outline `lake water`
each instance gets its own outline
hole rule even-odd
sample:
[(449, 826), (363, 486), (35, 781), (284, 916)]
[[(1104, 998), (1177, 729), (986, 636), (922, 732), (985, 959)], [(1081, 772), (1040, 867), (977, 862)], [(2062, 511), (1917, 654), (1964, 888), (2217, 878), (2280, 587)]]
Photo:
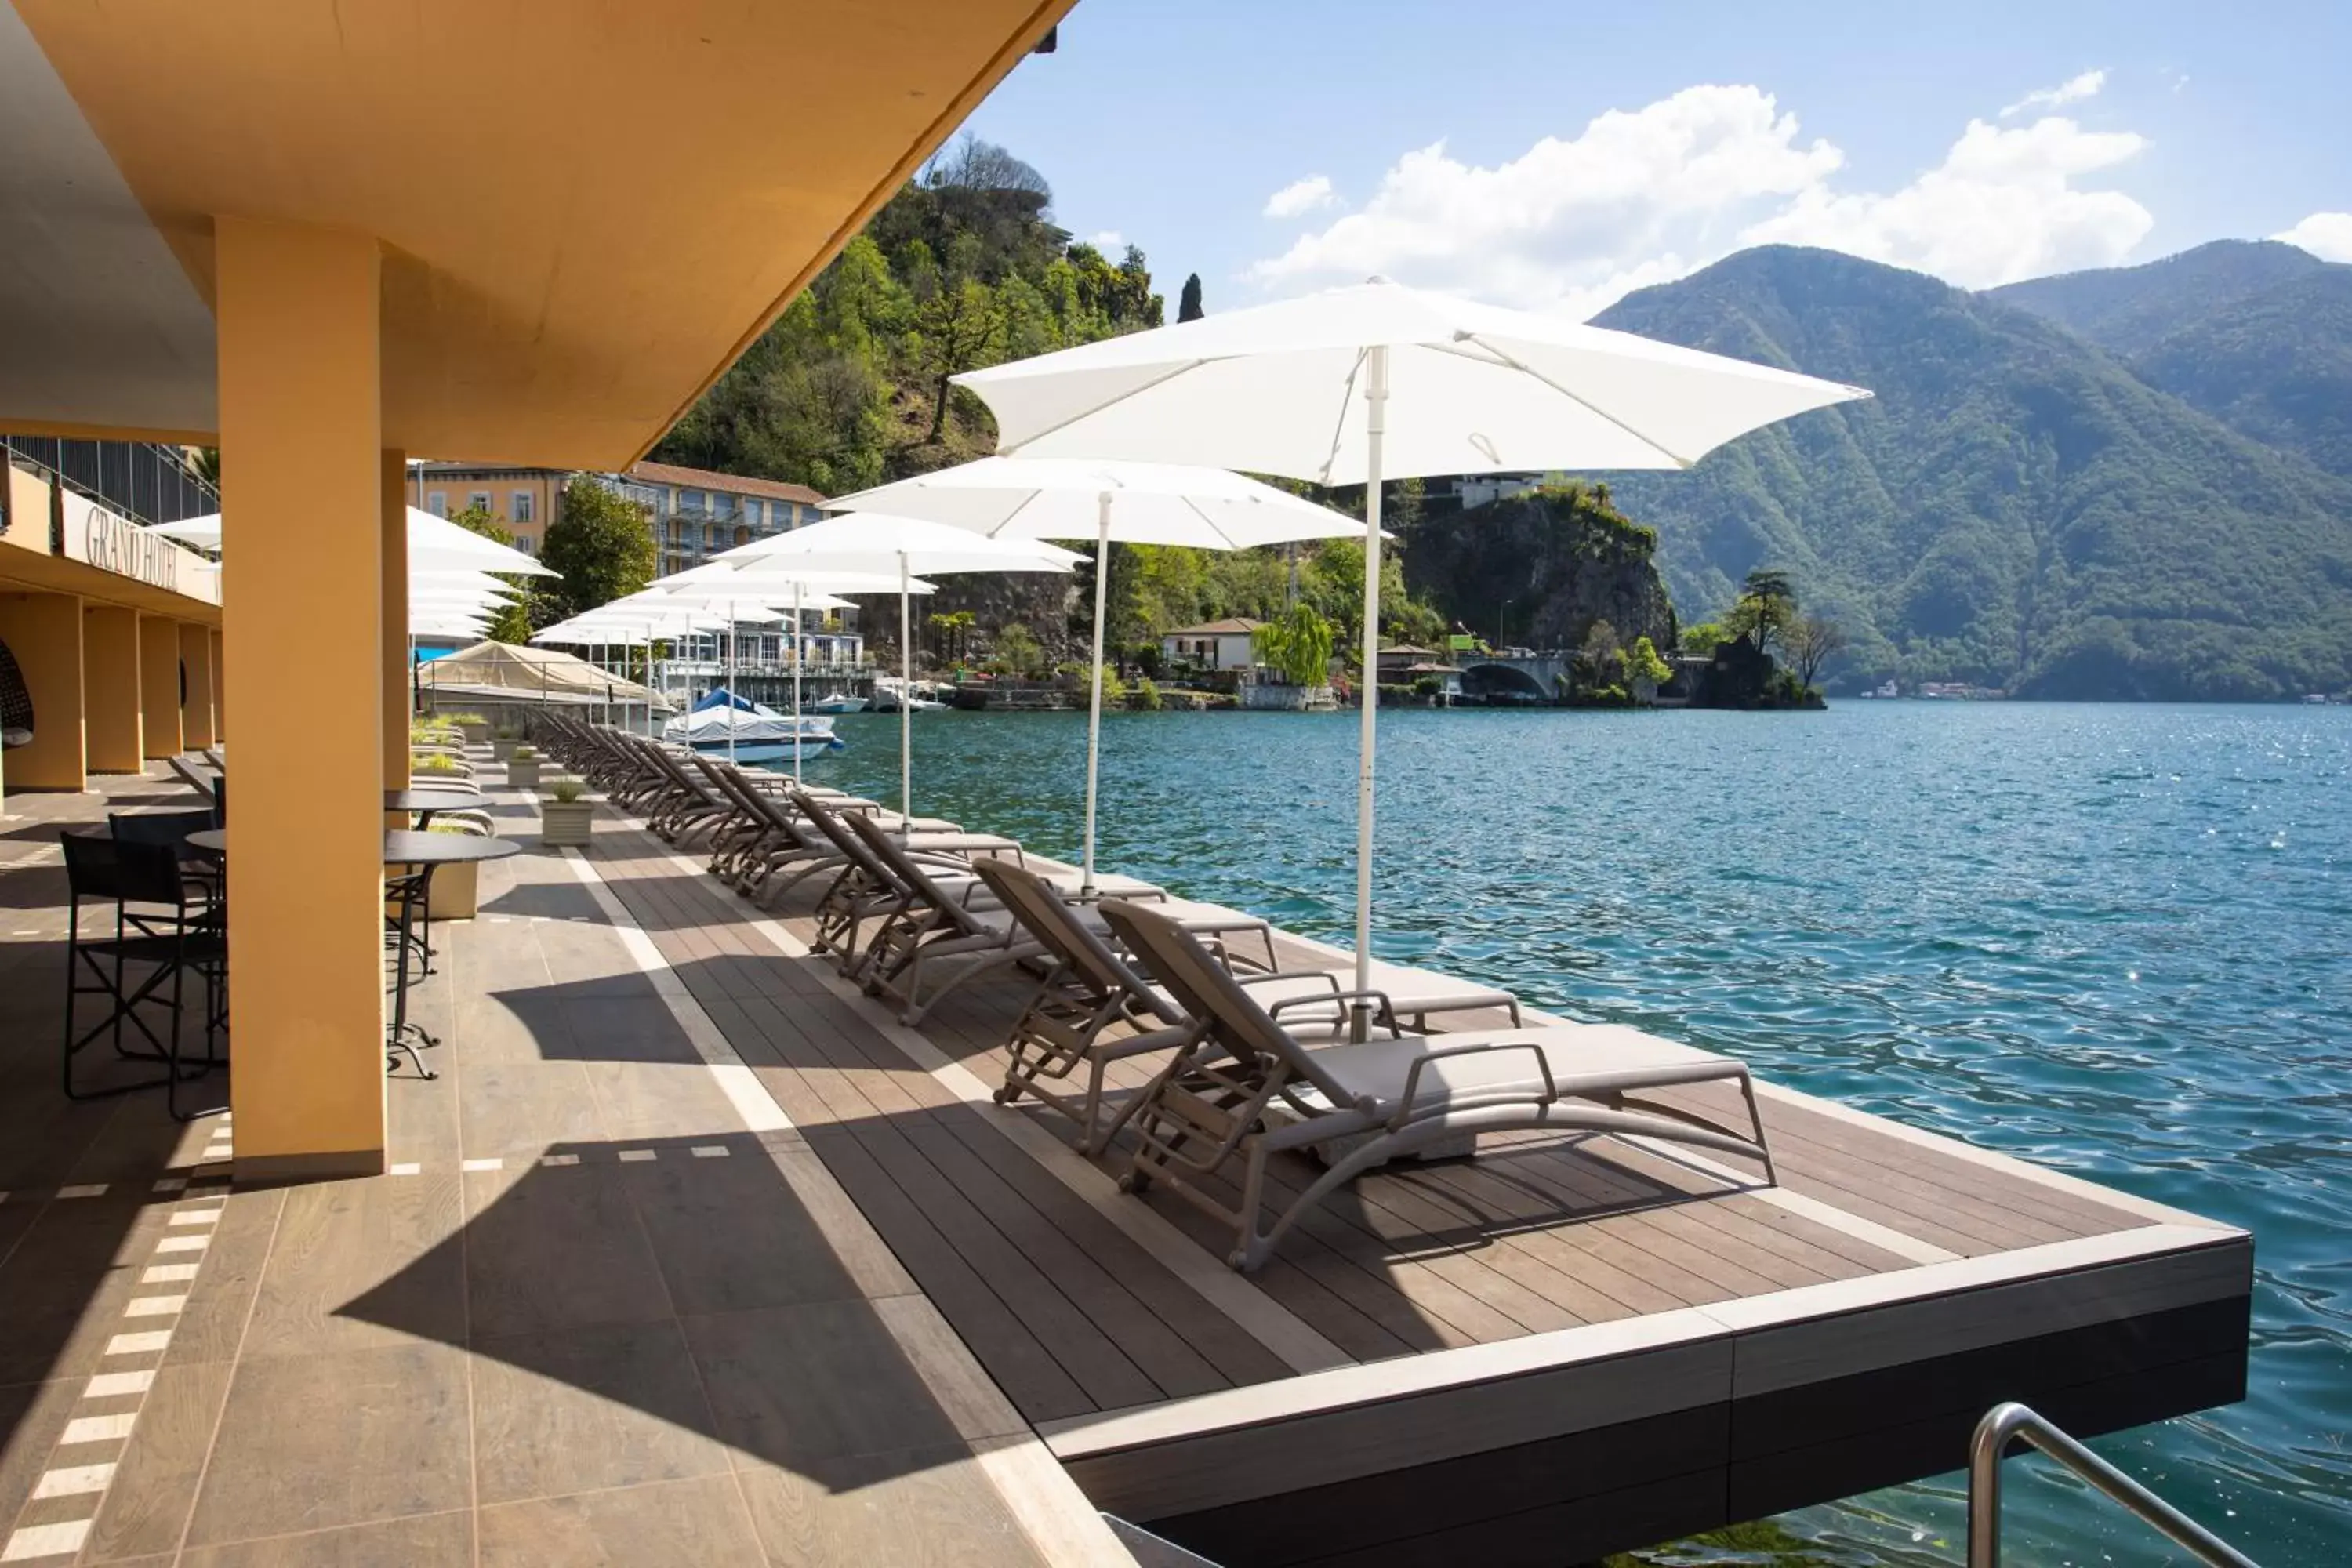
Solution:
[[(2231, 1409), (2101, 1440), (2101, 1450), (2271, 1567), (2352, 1561), (2352, 709), (1847, 702), (1821, 714), (1394, 711), (1381, 716), (1377, 952), (1509, 986), (1538, 1005), (1737, 1053), (1774, 1079), (2248, 1227), (2256, 1235), (2259, 1279), (2249, 1399)], [(1351, 923), (1355, 715), (1160, 714), (1106, 720), (1101, 864), (1345, 942)], [(1084, 716), (948, 713), (916, 715), (916, 806), (1076, 858), (1083, 789)], [(1783, 1519), (1832, 1563), (1951, 1563), (1960, 1552), (1957, 1477)], [(2016, 1562), (2149, 1563), (2170, 1561), (2137, 1525), (2068, 1483), (2019, 1474), (2011, 1483), (2010, 1547)], [(848, 749), (812, 763), (813, 779), (895, 799), (897, 717), (843, 720)]]

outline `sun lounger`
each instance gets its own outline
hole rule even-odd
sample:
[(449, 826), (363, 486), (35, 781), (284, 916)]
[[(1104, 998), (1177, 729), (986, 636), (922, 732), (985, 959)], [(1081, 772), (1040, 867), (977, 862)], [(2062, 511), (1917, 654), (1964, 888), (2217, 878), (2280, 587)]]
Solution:
[[(1113, 931), (1192, 1019), (1174, 1057), (1131, 1113), (1138, 1146), (1120, 1185), (1138, 1193), (1158, 1181), (1235, 1229), (1233, 1268), (1255, 1269), (1297, 1219), (1366, 1169), (1478, 1132), (1538, 1129), (1646, 1137), (1730, 1153), (1760, 1162), (1767, 1184), (1776, 1179), (1746, 1067), (1731, 1058), (1613, 1026), (1566, 1026), (1438, 1037), (1404, 1036), (1316, 1048), (1294, 1037), (1195, 940), (1148, 907), (1112, 900), (1100, 908)], [(1259, 1223), (1270, 1156), (1339, 1142), (1345, 1150), (1263, 1230)], [(1744, 1134), (1643, 1096), (1645, 1091), (1714, 1081), (1736, 1086), (1745, 1100), (1752, 1131)], [(1239, 1161), (1239, 1203), (1225, 1205), (1208, 1185)]]

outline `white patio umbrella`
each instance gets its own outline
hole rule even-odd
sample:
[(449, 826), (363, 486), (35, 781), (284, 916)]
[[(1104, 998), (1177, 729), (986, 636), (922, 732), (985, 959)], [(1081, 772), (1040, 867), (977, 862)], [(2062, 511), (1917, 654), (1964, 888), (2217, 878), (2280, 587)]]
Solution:
[(1357, 988), (1369, 990), (1379, 626), (1381, 485), (1386, 479), (1477, 472), (1687, 468), (1721, 442), (1800, 413), (1870, 395), (1864, 390), (1578, 323), (1430, 294), (1375, 278), (1367, 283), (1108, 340), (954, 377), (988, 403), (1000, 426), (1000, 454), (1204, 464), (1367, 489), (1356, 926)]
[(1093, 539), (1097, 544), (1083, 843), (1081, 897), (1094, 896), (1105, 606), (1110, 542), (1231, 550), (1324, 538), (1363, 536), (1364, 524), (1286, 492), (1223, 469), (1173, 464), (995, 457), (918, 476), (835, 500), (827, 505), (847, 512), (880, 511), (929, 519), (999, 540)]
[(903, 692), (899, 705), (901, 722), (901, 817), (911, 823), (911, 714), (913, 695), (909, 601), (914, 576), (967, 573), (1066, 573), (1080, 556), (1045, 542), (999, 541), (930, 521), (884, 513), (866, 512), (835, 518), (724, 552), (696, 572), (719, 567), (779, 574), (800, 572), (897, 573), (899, 595)]
[[(560, 576), (530, 555), (483, 537), (415, 507), (405, 508), (408, 558), (412, 574), (421, 568), (467, 569), (528, 576)], [(222, 514), (215, 513), (151, 527), (150, 532), (220, 552), (223, 540)]]

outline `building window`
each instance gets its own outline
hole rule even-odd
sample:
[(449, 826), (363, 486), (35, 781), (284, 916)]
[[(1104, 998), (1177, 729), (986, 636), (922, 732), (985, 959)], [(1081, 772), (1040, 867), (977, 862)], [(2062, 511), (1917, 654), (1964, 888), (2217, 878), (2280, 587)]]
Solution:
[(436, 489), (428, 492), (425, 504), (425, 510), (436, 517), (446, 518), (448, 514), (448, 499), (446, 491)]
[(471, 491), (468, 500), (468, 510), (478, 510), (486, 513), (491, 512), (492, 500), (491, 492), (486, 490)]
[(755, 498), (744, 498), (741, 503), (744, 520), (749, 523), (756, 526), (763, 523), (762, 502)]
[(533, 492), (529, 490), (517, 490), (512, 492), (509, 521), (517, 525), (527, 524), (535, 521), (535, 498)]
[(512, 547), (524, 554), (536, 556), (537, 552), (537, 539), (530, 535), (514, 535), (511, 540)]

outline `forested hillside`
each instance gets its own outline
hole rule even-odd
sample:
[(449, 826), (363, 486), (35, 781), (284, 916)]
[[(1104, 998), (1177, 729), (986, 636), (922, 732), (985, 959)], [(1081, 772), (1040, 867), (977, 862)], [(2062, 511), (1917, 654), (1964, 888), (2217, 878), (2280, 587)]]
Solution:
[(1625, 477), (1615, 488), (1620, 505), (1660, 531), (1662, 565), (1686, 619), (1728, 603), (1739, 576), (1759, 563), (1790, 569), (1811, 601), (1839, 615), (1854, 639), (1842, 684), (1883, 678), (1962, 679), (2049, 697), (2270, 699), (2346, 686), (2352, 642), (2352, 486), (2237, 434), (2140, 380), (2113, 358), (2051, 321), (1924, 277), (1830, 252), (1769, 247), (1739, 254), (1682, 281), (1638, 292), (1601, 316), (1599, 323), (1874, 388), (1875, 400), (1805, 416), (1731, 444), (1685, 475)]
[(993, 432), (978, 400), (948, 385), (952, 374), (1162, 323), (1163, 308), (1142, 252), (1130, 246), (1116, 263), (1051, 222), (1049, 185), (1034, 168), (991, 144), (967, 140), (943, 154), (902, 189), (662, 441), (653, 455), (663, 460), (803, 483), (831, 496), (966, 459), (992, 449)]

